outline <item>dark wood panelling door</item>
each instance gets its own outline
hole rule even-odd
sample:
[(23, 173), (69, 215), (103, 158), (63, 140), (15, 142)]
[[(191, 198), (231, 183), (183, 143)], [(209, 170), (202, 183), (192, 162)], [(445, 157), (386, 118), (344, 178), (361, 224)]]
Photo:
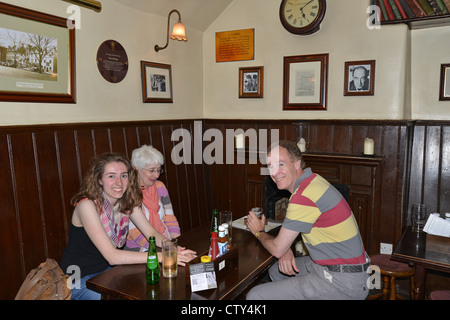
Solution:
[(353, 189), (349, 198), (349, 204), (351, 208), (357, 222), (360, 231), (364, 246), (367, 252), (371, 251), (372, 244), (371, 235), (371, 221), (372, 211), (371, 209), (372, 195), (369, 191), (369, 194), (363, 194)]
[(261, 175), (261, 164), (247, 164), (247, 173), (246, 190), (247, 188), (246, 197), (247, 195), (246, 204), (246, 209), (245, 214), (247, 214), (248, 210), (255, 207), (259, 207), (264, 208), (265, 206), (265, 175)]
[(259, 207), (264, 208), (265, 200), (265, 195), (264, 180), (256, 179), (251, 179), (251, 178), (247, 180), (247, 206), (248, 210), (255, 207)]

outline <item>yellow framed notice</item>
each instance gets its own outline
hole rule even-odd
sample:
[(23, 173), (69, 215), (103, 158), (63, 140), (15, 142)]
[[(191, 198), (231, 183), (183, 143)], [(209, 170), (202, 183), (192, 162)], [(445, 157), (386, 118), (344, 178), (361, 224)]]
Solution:
[(252, 29), (246, 29), (230, 31), (220, 32), (216, 32), (216, 62), (240, 61), (249, 60), (254, 60), (254, 28)]

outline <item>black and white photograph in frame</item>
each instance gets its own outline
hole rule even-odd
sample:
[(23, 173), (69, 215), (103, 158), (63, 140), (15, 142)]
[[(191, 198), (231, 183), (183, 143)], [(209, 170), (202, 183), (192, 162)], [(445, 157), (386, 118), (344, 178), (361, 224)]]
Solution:
[(161, 74), (150, 74), (150, 81), (151, 85), (150, 85), (152, 93), (153, 92), (166, 92), (166, 76)]
[(151, 62), (141, 61), (141, 73), (142, 87), (143, 103), (173, 103), (172, 86), (172, 82), (171, 65)]
[(374, 95), (375, 67), (375, 60), (368, 60), (366, 61), (353, 61), (345, 63), (344, 95), (348, 96), (355, 95)]
[(263, 65), (256, 67), (243, 67), (239, 68), (239, 98), (263, 98), (263, 90), (264, 74), (263, 76), (264, 69)]

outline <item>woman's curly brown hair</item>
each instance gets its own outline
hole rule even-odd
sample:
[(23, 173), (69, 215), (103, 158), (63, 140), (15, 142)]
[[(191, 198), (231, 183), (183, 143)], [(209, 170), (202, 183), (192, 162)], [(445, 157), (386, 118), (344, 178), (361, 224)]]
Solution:
[(138, 174), (136, 169), (132, 165), (129, 159), (124, 155), (117, 153), (105, 153), (95, 158), (91, 161), (90, 168), (83, 181), (79, 191), (71, 200), (71, 205), (75, 207), (80, 200), (87, 198), (94, 201), (97, 205), (99, 213), (104, 203), (104, 199), (102, 194), (103, 188), (100, 184), (106, 165), (113, 162), (119, 162), (124, 163), (127, 168), (128, 176), (128, 186), (123, 196), (118, 201), (119, 207), (119, 211), (123, 213), (129, 213), (136, 207), (141, 205), (142, 199), (142, 193), (138, 181)]

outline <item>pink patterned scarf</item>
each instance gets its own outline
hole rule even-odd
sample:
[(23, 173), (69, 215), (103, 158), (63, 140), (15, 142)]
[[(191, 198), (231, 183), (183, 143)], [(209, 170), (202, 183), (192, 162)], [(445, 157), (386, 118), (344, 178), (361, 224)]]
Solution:
[(122, 248), (125, 244), (128, 231), (129, 219), (129, 215), (122, 213), (118, 211), (118, 203), (114, 208), (103, 194), (104, 200), (104, 204), (101, 211), (99, 216), (102, 224), (113, 245), (117, 248)]

